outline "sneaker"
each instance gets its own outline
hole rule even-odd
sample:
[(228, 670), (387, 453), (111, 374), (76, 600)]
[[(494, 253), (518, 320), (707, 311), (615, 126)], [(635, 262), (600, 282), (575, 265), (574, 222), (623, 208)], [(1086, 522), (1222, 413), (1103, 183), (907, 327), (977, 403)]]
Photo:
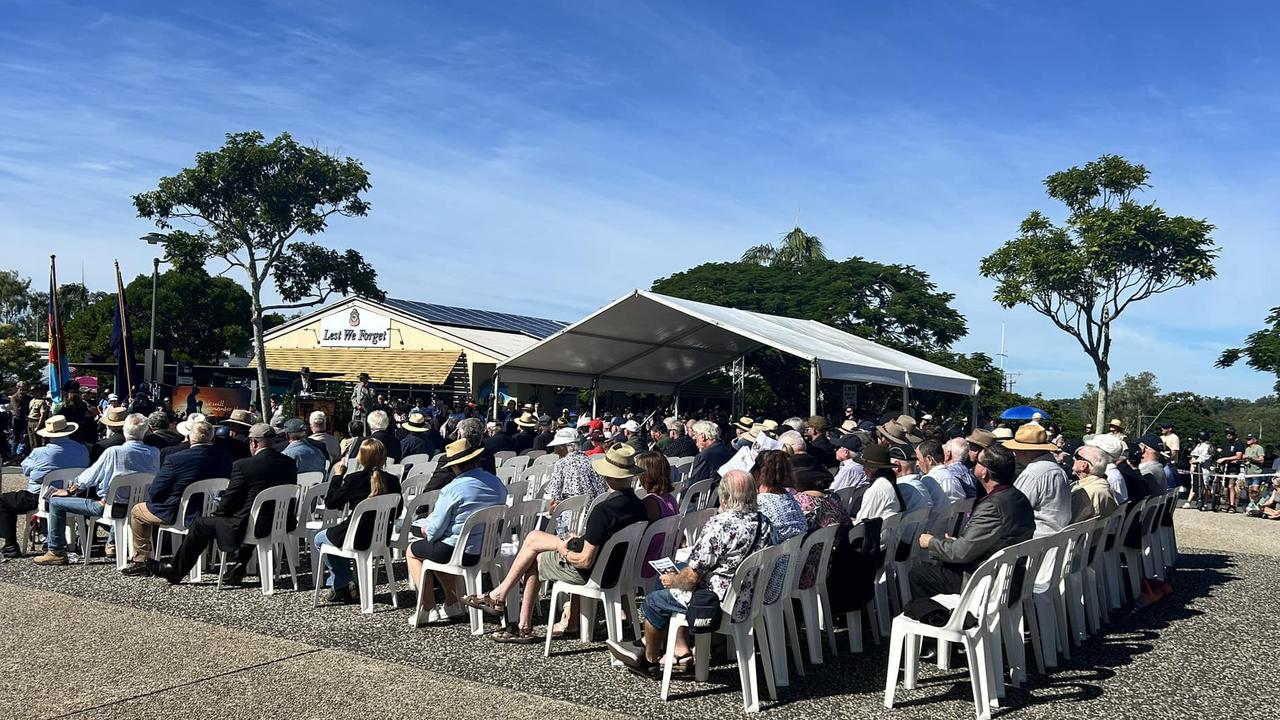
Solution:
[(65, 565), (69, 563), (66, 553), (56, 553), (52, 551), (47, 551), (46, 553), (34, 559), (34, 563), (42, 566)]
[(443, 609), (447, 618), (453, 620), (462, 619), (468, 617), (468, 608), (460, 602), (458, 602), (451, 605), (446, 605)]
[(414, 628), (418, 628), (426, 624), (429, 612), (423, 612), (421, 608), (420, 608), (412, 613), (408, 619), (408, 624)]
[(22, 553), (19, 547), (15, 546), (4, 546), (0, 551), (0, 555), (7, 559), (16, 559), (22, 557)]
[(324, 599), (326, 603), (333, 603), (350, 604), (355, 602), (355, 597), (350, 583), (341, 587), (332, 588), (326, 592)]

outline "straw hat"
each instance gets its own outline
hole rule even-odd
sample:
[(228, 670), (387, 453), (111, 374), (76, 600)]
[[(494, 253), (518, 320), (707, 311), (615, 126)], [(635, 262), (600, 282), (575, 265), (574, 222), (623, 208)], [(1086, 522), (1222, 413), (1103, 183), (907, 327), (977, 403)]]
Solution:
[(255, 424), (256, 418), (251, 412), (241, 409), (234, 409), (229, 418), (223, 421), (223, 424), (233, 423), (247, 427), (251, 427)]
[(102, 424), (110, 428), (119, 428), (123, 426), (128, 415), (129, 414), (127, 408), (121, 407), (109, 407), (100, 420)]
[(1012, 450), (1035, 451), (1039, 450), (1052, 451), (1058, 450), (1056, 445), (1048, 441), (1046, 430), (1037, 424), (1029, 423), (1018, 428), (1013, 440), (1008, 440), (1003, 443), (1006, 448)]
[(426, 416), (420, 412), (412, 412), (402, 426), (406, 430), (410, 432), (424, 432), (429, 430), (428, 422)]
[(460, 439), (448, 444), (445, 449), (446, 455), (446, 462), (443, 467), (447, 468), (473, 459), (481, 454), (484, 450), (483, 446), (478, 445), (473, 448), (466, 437)]
[(734, 425), (735, 428), (745, 433), (749, 433), (753, 431), (755, 423), (753, 418), (744, 416), (740, 418)]
[(74, 422), (68, 422), (64, 415), (54, 415), (47, 419), (43, 428), (36, 431), (37, 435), (47, 438), (58, 438), (70, 436), (78, 430), (78, 424)]
[(839, 432), (843, 435), (847, 435), (856, 432), (859, 428), (858, 423), (854, 420), (846, 420), (840, 425)]
[(523, 428), (532, 428), (537, 426), (538, 422), (537, 418), (530, 412), (525, 412), (515, 420), (516, 425)]
[(1004, 427), (996, 427), (992, 434), (995, 440), (1002, 443), (1014, 439), (1014, 434), (1011, 429)]
[(642, 472), (640, 468), (635, 465), (634, 458), (635, 450), (630, 446), (620, 443), (615, 443), (602, 454), (593, 459), (592, 466), (596, 473), (603, 477), (619, 479), (634, 477)]
[(184, 437), (188, 437), (192, 426), (198, 422), (207, 422), (206, 415), (199, 413), (192, 413), (176, 426), (176, 431)]
[(1122, 431), (1123, 426), (1120, 420), (1113, 418), (1108, 424), (1108, 428), (1121, 429)]

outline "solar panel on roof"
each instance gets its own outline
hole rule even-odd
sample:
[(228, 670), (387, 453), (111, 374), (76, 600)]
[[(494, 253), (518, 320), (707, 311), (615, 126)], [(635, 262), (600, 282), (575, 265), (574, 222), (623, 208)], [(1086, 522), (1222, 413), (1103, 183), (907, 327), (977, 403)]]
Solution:
[(385, 303), (431, 322), (447, 325), (521, 333), (540, 339), (546, 338), (562, 329), (566, 324), (557, 321), (518, 315), (412, 301), (388, 298)]

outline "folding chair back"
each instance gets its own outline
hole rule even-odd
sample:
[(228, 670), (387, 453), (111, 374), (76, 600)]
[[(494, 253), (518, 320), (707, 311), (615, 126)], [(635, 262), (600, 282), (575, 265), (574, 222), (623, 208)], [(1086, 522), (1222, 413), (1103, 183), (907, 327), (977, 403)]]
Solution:
[(516, 457), (516, 453), (513, 451), (499, 451), (494, 453), (494, 461), (497, 467), (503, 466), (508, 459)]
[(693, 546), (709, 519), (717, 513), (717, 509), (711, 508), (696, 510), (676, 516), (681, 518), (676, 535), (678, 541), (682, 541), (685, 546)]
[[(353, 552), (358, 528), (371, 520), (373, 530), (369, 543), (369, 549), (387, 546), (392, 518), (401, 503), (401, 496), (393, 492), (364, 499), (353, 509), (342, 544), (342, 550)], [(366, 516), (371, 519), (365, 521)]]
[(686, 514), (690, 512), (708, 508), (711, 504), (711, 498), (716, 491), (717, 479), (709, 478), (686, 486), (681, 494), (679, 509), (680, 514)]

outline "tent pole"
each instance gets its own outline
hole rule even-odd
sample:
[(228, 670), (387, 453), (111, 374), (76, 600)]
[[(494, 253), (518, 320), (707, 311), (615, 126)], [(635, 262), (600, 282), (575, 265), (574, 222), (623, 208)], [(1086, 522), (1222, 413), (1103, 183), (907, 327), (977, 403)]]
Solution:
[(817, 359), (811, 360), (809, 389), (810, 403), (810, 416), (816, 416), (818, 412), (818, 403), (817, 399), (818, 387), (818, 368)]
[(679, 417), (679, 401), (680, 397), (678, 388), (676, 388), (673, 395), (673, 416)]
[(496, 370), (492, 379), (493, 422), (497, 422), (499, 415), (499, 376)]
[(972, 423), (971, 427), (974, 431), (978, 428), (979, 410), (979, 395), (976, 391), (972, 398)]
[(904, 384), (902, 391), (902, 412), (905, 416), (910, 414), (910, 391), (909, 386)]
[(598, 385), (597, 381), (593, 381), (592, 386), (592, 419), (598, 417)]

